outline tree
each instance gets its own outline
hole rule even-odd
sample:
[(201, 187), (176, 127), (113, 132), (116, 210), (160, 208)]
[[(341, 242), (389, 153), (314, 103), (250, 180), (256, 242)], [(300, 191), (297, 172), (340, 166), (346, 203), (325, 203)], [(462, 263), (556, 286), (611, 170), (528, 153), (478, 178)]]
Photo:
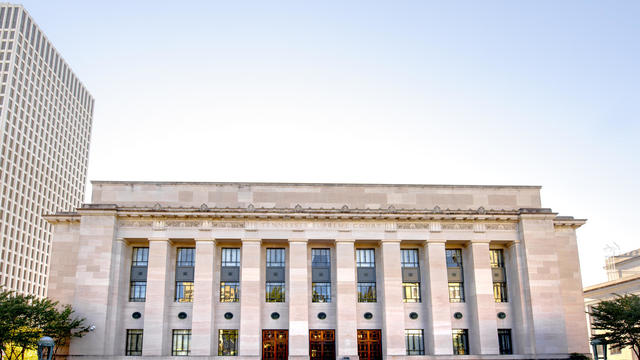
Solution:
[(640, 296), (632, 294), (628, 294), (623, 296), (619, 296), (614, 299), (603, 301), (594, 306), (590, 314), (593, 319), (592, 328), (596, 334), (592, 336), (592, 339), (599, 339), (605, 342), (610, 346), (615, 348), (630, 347), (637, 357), (640, 357)]
[(56, 343), (55, 353), (59, 347), (66, 345), (70, 337), (81, 337), (91, 330), (84, 323), (86, 319), (72, 317), (73, 311), (70, 305), (61, 306), (58, 302), (47, 299), (39, 299), (31, 295), (21, 295), (10, 292), (0, 292), (0, 360), (3, 353), (6, 360), (24, 359), (25, 351), (36, 349), (38, 340), (44, 335), (52, 337)]

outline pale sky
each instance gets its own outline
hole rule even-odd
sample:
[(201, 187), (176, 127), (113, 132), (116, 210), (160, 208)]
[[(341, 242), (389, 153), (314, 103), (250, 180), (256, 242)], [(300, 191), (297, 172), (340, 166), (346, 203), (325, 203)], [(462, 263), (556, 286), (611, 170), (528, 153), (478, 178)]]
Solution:
[(584, 285), (604, 281), (604, 246), (615, 241), (623, 252), (640, 247), (640, 232), (636, 223), (640, 207), (640, 159), (640, 2), (636, 1), (224, 1), (103, 1), (25, 0), (24, 5), (96, 99), (88, 178), (94, 180), (244, 181), (542, 185), (543, 207), (589, 221), (577, 231)]

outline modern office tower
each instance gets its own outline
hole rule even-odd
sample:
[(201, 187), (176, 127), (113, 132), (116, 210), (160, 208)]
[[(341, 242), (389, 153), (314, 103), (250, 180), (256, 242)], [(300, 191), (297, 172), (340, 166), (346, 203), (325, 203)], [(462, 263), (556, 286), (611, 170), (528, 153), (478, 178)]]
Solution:
[(46, 296), (50, 256), (51, 226), (41, 217), (45, 213), (69, 211), (80, 205), (85, 187), (94, 100), (58, 52), (21, 5), (0, 4), (0, 289)]
[(71, 339), (69, 354), (87, 359), (121, 359), (124, 355), (148, 357), (189, 356), (211, 359), (216, 356), (236, 356), (242, 359), (415, 359), (415, 355), (431, 359), (568, 359), (570, 352), (589, 352), (575, 230), (586, 221), (559, 215), (541, 206), (539, 186), (477, 186), (328, 184), (107, 182), (92, 182), (92, 202), (74, 211), (46, 216), (54, 226), (49, 296), (70, 305), (96, 329), (82, 338)]

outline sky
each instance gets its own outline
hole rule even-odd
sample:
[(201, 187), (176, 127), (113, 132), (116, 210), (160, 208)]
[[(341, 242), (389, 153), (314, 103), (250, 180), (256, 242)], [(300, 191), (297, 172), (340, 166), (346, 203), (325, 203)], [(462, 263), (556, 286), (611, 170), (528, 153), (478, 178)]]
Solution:
[(96, 99), (88, 175), (89, 180), (328, 182), (454, 184), (542, 185), (542, 205), (562, 214), (589, 219), (577, 234), (584, 285), (607, 280), (603, 268), (607, 245), (617, 244), (621, 252), (640, 248), (640, 232), (636, 223), (640, 206), (640, 21), (640, 1), (205, 1), (55, 1), (25, 0), (23, 4)]

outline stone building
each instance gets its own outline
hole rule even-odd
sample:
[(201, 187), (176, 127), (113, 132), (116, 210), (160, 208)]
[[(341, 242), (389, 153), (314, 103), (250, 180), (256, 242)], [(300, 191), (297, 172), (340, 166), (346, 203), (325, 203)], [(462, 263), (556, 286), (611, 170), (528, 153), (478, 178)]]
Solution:
[(41, 216), (45, 213), (73, 210), (81, 204), (85, 191), (94, 99), (35, 21), (21, 5), (0, 3), (0, 254), (0, 291), (8, 290), (42, 297), (46, 295), (52, 232), (52, 226)]
[[(621, 254), (607, 257), (605, 261), (605, 268), (608, 278), (607, 282), (592, 285), (584, 288), (584, 297), (586, 312), (589, 313), (592, 307), (601, 301), (606, 300), (610, 300), (619, 295), (632, 294), (640, 295), (640, 248)], [(609, 347), (608, 352), (608, 358), (612, 360), (639, 360), (634, 352), (629, 348), (616, 349)], [(588, 314), (589, 335), (592, 335), (591, 320)]]
[(236, 356), (243, 359), (383, 359), (400, 359), (417, 355), (427, 359), (542, 359), (565, 358), (572, 352), (589, 353), (575, 230), (586, 221), (563, 216), (541, 207), (539, 186), (360, 185), (356, 184), (115, 182), (93, 181), (92, 202), (69, 213), (59, 213), (46, 217), (54, 226), (53, 254), (48, 295), (72, 306), (96, 328), (84, 338), (71, 340), (70, 355), (101, 359), (129, 356)]

